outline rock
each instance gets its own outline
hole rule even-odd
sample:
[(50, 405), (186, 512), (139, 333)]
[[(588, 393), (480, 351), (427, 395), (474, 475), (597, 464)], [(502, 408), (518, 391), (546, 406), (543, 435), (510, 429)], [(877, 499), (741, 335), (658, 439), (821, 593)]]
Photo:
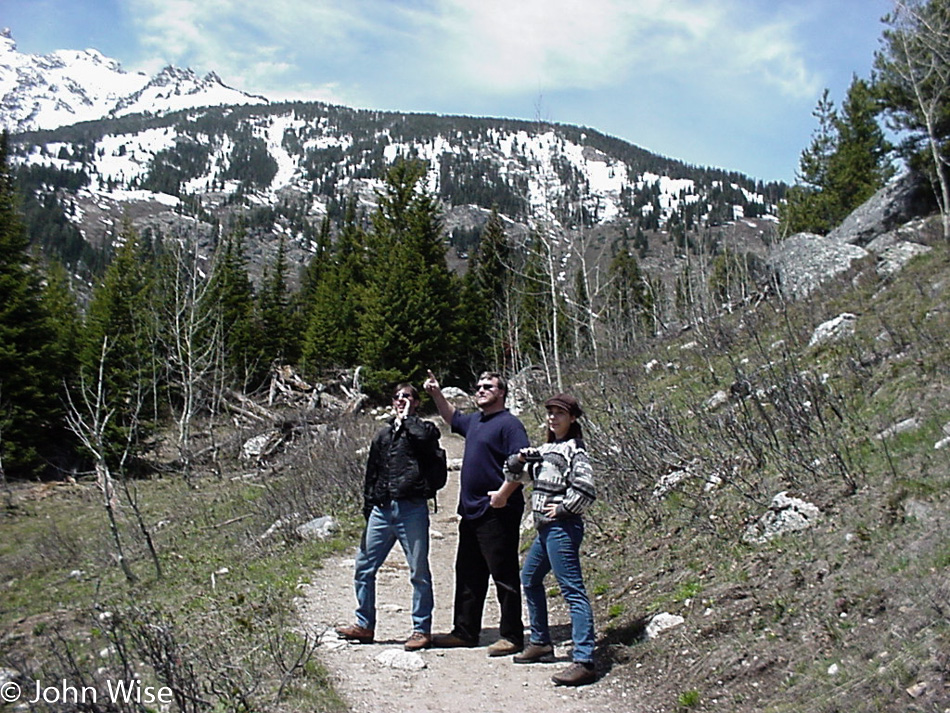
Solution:
[(823, 323), (816, 328), (811, 337), (809, 343), (809, 347), (822, 345), (833, 341), (837, 341), (853, 335), (857, 318), (854, 314), (848, 313), (843, 313), (837, 317)]
[(442, 389), (442, 392), (446, 399), (450, 401), (458, 400), (469, 401), (471, 400), (471, 395), (457, 387), (447, 386)]
[(820, 516), (820, 511), (817, 506), (797, 498), (790, 497), (784, 491), (777, 494), (773, 499), (767, 512), (745, 530), (742, 540), (751, 543), (762, 544), (778, 536), (812, 527), (817, 521)]
[(332, 535), (338, 528), (338, 524), (332, 516), (322, 516), (302, 525), (298, 526), (295, 531), (302, 539), (307, 540), (319, 539), (321, 540), (326, 539)]
[(723, 390), (718, 390), (704, 402), (704, 408), (708, 411), (715, 411), (729, 402), (729, 395)]
[(896, 228), (888, 231), (876, 237), (864, 247), (870, 252), (879, 255), (889, 248), (904, 242), (914, 242), (925, 232), (928, 221), (927, 217), (926, 218), (915, 219)]
[(654, 616), (646, 627), (646, 635), (648, 639), (655, 639), (661, 632), (680, 625), (684, 623), (685, 619), (681, 616), (664, 612)]
[(921, 177), (914, 173), (905, 173), (891, 180), (863, 204), (852, 212), (840, 225), (829, 233), (827, 239), (835, 241), (840, 241), (857, 246), (866, 246), (875, 238), (915, 218), (929, 214), (935, 207), (932, 193), (926, 189)]
[(879, 255), (877, 271), (880, 276), (887, 277), (898, 273), (913, 257), (932, 251), (931, 247), (912, 242), (901, 242), (884, 249)]
[(534, 366), (523, 369), (508, 380), (508, 393), (506, 405), (513, 415), (519, 416), (531, 409), (535, 404), (535, 400), (532, 394), (543, 383), (541, 371)]
[(320, 633), (317, 640), (319, 645), (329, 650), (337, 650), (345, 648), (348, 644), (348, 641), (339, 636), (333, 628), (328, 628), (321, 633)]
[(382, 665), (392, 668), (412, 671), (425, 669), (427, 665), (421, 655), (415, 652), (410, 652), (399, 649), (386, 649), (377, 655), (375, 660)]
[(911, 686), (906, 689), (907, 694), (912, 698), (917, 698), (924, 694), (927, 690), (928, 686), (927, 682), (918, 682)]
[(652, 492), (652, 496), (657, 499), (663, 498), (678, 485), (682, 482), (694, 476), (698, 463), (695, 461), (687, 464), (682, 468), (661, 475), (655, 484)]
[(274, 432), (270, 432), (255, 436), (249, 439), (243, 444), (242, 451), (242, 455), (244, 459), (252, 459), (262, 454), (270, 441), (274, 436)]
[(799, 233), (788, 238), (782, 242), (768, 260), (768, 264), (775, 274), (782, 294), (791, 299), (799, 299), (807, 296), (825, 282), (850, 268), (853, 262), (867, 256), (869, 251), (839, 239), (832, 239), (809, 233)]
[(919, 422), (917, 418), (912, 417), (895, 424), (879, 433), (875, 436), (875, 440), (883, 440), (908, 431), (915, 430), (920, 426)]

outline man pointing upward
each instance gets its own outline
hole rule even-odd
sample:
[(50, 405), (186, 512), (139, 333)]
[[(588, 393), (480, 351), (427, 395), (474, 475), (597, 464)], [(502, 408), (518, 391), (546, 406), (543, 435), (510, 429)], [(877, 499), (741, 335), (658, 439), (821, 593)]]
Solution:
[(452, 430), (465, 438), (458, 513), (461, 517), (455, 569), (455, 593), (452, 633), (434, 635), (432, 644), (437, 647), (470, 647), (478, 645), (483, 609), (489, 586), (489, 576), (495, 582), (500, 610), (499, 639), (488, 647), (488, 656), (503, 656), (523, 650), (524, 630), (521, 614), (520, 566), (518, 557), (519, 529), (524, 507), (524, 500), (520, 484), (504, 480), (503, 465), (509, 455), (530, 445), (523, 423), (506, 408), (507, 381), (497, 372), (485, 372), (478, 377), (474, 398), (478, 412), (462, 413), (447, 401), (434, 374), (430, 370), (423, 388), (432, 398), (441, 417)]

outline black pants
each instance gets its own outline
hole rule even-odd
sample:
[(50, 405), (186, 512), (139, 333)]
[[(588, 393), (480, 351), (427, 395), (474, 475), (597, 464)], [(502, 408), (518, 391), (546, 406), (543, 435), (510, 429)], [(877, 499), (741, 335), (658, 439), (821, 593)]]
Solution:
[(518, 548), (522, 508), (507, 507), (499, 509), (491, 508), (481, 517), (469, 520), (461, 519), (459, 526), (459, 539), (455, 569), (454, 635), (477, 643), (480, 634), (483, 609), (489, 586), (489, 576), (494, 580), (500, 609), (499, 633), (501, 637), (521, 645), (524, 637), (524, 627), (521, 616), (520, 570)]

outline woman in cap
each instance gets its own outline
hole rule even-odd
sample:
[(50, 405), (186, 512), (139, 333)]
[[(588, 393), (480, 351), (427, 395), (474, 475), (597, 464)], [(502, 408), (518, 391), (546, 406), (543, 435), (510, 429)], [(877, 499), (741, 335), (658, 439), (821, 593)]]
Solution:
[(579, 552), (584, 532), (583, 513), (596, 496), (590, 463), (578, 421), (583, 412), (577, 400), (571, 395), (561, 393), (545, 401), (547, 441), (538, 448), (525, 448), (509, 457), (506, 464), (506, 479), (525, 483), (533, 481), (532, 508), (537, 535), (526, 556), (521, 573), (521, 580), (530, 619), (530, 641), (524, 651), (513, 658), (516, 663), (554, 662), (554, 652), (549, 630), (544, 579), (548, 572), (553, 572), (570, 610), (573, 644), (573, 664), (552, 678), (556, 684), (575, 686), (591, 683), (596, 679), (593, 657), (595, 640), (592, 610), (583, 580)]

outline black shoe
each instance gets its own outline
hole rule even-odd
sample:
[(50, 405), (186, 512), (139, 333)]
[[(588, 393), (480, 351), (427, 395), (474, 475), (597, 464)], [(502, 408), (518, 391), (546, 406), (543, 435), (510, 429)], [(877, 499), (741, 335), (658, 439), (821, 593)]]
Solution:
[(541, 644), (529, 643), (522, 653), (516, 655), (512, 658), (514, 663), (551, 663), (555, 661), (555, 657), (552, 644)]
[(592, 663), (584, 663), (574, 662), (560, 673), (553, 676), (552, 680), (556, 685), (571, 686), (579, 686), (593, 683), (596, 679), (596, 672)]
[(453, 633), (446, 634), (437, 634), (432, 637), (431, 645), (436, 648), (450, 648), (473, 647), (477, 645), (477, 642), (471, 641), (458, 636)]

